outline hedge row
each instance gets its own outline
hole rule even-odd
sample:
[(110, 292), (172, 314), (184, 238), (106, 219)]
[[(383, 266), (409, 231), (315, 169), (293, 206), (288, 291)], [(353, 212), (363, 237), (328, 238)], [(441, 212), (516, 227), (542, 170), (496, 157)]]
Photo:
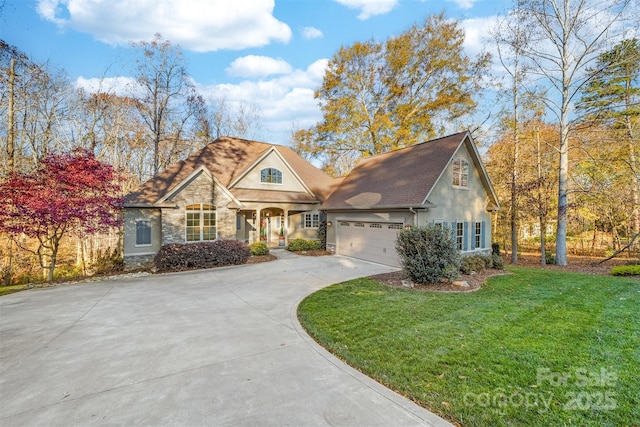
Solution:
[(504, 262), (501, 256), (494, 254), (490, 256), (478, 255), (472, 256), (468, 256), (462, 257), (460, 268), (460, 272), (464, 274), (469, 274), (472, 272), (477, 272), (483, 269), (487, 268), (491, 268), (500, 270), (504, 270)]
[(157, 271), (176, 271), (188, 269), (209, 268), (230, 265), (236, 265), (246, 263), (250, 255), (250, 250), (248, 245), (242, 242), (233, 240), (217, 240), (212, 242), (206, 242), (182, 244), (168, 244), (163, 246), (155, 257), (154, 261)]
[(306, 251), (317, 250), (321, 249), (321, 242), (314, 240), (307, 240), (298, 238), (290, 241), (288, 246), (288, 250), (293, 252), (302, 251)]

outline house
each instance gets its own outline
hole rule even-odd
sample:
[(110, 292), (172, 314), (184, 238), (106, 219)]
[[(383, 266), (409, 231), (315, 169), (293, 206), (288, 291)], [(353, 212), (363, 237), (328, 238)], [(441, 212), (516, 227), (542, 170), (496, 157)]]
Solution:
[(361, 160), (346, 177), (334, 180), (295, 153), (289, 147), (226, 137), (219, 138), (190, 157), (171, 166), (125, 197), (124, 222), (124, 266), (131, 268), (149, 263), (163, 244), (226, 239), (235, 239), (249, 243), (260, 240), (276, 246), (282, 233), (286, 242), (293, 238), (316, 239), (319, 223), (327, 216), (327, 248), (336, 253), (390, 265), (400, 265), (394, 244), (397, 232), (404, 227), (428, 224), (450, 228), (455, 235), (457, 247), (464, 253), (488, 253), (491, 245), (491, 212), (500, 207), (477, 150), (469, 134), (464, 132)]
[(249, 243), (262, 240), (271, 245), (278, 244), (281, 231), (285, 238), (283, 245), (291, 238), (316, 239), (318, 225), (321, 218), (320, 206), (332, 190), (334, 180), (302, 158), (288, 147), (222, 136), (185, 160), (178, 162), (145, 183), (135, 191), (124, 197), (124, 255), (125, 267), (130, 269), (150, 263), (163, 244), (208, 241), (218, 239), (234, 239)]
[(491, 245), (491, 213), (500, 208), (497, 198), (474, 142), (468, 132), (463, 132), (361, 160), (322, 205), (327, 217), (327, 248), (340, 254), (396, 266), (401, 265), (395, 247), (397, 231), (405, 227), (430, 224), (451, 229), (458, 249), (464, 254), (489, 254)]

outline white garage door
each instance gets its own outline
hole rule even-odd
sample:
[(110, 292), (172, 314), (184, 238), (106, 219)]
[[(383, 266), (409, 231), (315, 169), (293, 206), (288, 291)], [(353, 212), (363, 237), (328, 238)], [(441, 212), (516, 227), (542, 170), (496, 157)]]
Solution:
[(398, 231), (404, 226), (400, 223), (370, 222), (338, 221), (337, 240), (337, 251), (339, 254), (393, 266), (400, 266), (400, 261), (395, 249), (395, 244)]

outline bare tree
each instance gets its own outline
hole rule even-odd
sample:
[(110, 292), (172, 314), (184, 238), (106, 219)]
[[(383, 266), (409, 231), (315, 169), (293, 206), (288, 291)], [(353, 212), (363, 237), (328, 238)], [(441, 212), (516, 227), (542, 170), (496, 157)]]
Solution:
[(598, 0), (519, 0), (517, 6), (529, 22), (534, 24), (529, 31), (529, 41), (522, 53), (532, 62), (534, 72), (546, 82), (550, 90), (543, 100), (549, 111), (556, 115), (559, 125), (559, 140), (558, 144), (559, 160), (557, 236), (556, 247), (556, 264), (567, 265), (567, 218), (569, 186), (569, 158), (571, 143), (573, 102), (583, 86), (599, 71), (589, 67), (606, 47), (606, 43), (621, 33), (623, 15), (631, 0), (606, 1)]
[(138, 100), (137, 106), (141, 117), (148, 129), (152, 144), (153, 168), (151, 174), (155, 175), (164, 166), (176, 160), (176, 156), (181, 152), (180, 147), (182, 134), (190, 119), (194, 118), (197, 110), (194, 106), (194, 102), (199, 98), (192, 82), (187, 74), (181, 49), (167, 40), (163, 40), (161, 34), (156, 34), (154, 39), (149, 42), (132, 43), (132, 47), (141, 50), (141, 56), (137, 59), (135, 73), (137, 86), (132, 89), (132, 97)]

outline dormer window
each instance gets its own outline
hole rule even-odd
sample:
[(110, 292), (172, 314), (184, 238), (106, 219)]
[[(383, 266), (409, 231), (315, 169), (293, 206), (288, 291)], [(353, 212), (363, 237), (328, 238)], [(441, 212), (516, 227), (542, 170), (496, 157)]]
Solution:
[(468, 187), (469, 164), (466, 160), (461, 158), (458, 158), (453, 161), (453, 186), (458, 187)]
[(273, 168), (266, 168), (261, 170), (261, 183), (269, 183), (282, 184), (282, 173), (280, 170)]

